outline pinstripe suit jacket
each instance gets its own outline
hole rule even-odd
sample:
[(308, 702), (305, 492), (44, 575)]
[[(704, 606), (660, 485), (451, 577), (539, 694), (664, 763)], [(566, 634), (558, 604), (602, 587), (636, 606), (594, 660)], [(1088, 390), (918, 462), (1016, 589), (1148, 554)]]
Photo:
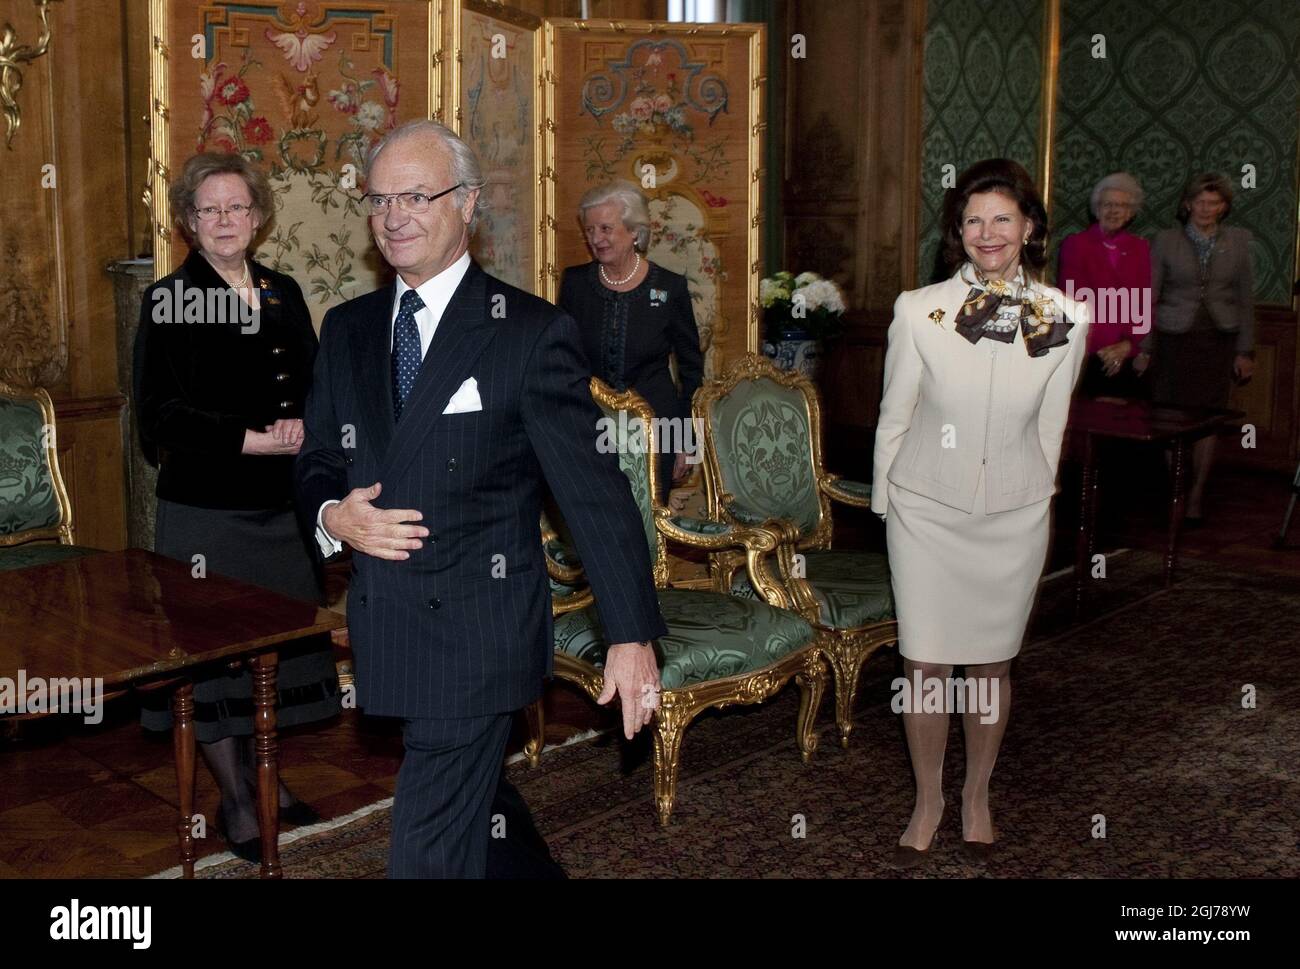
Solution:
[[(500, 281), (472, 262), (437, 327), (399, 423), (394, 423), (390, 371), (394, 285), (338, 305), (326, 315), (305, 415), (305, 438), (296, 466), (300, 511), (313, 525), (321, 503), (380, 481), (379, 508), (419, 508), (430, 536), (406, 561), (387, 561), (355, 552), (348, 607), (350, 641), (355, 654), (358, 704), (370, 714), (422, 718), (460, 718), (517, 710), (538, 698), (553, 652), (549, 586), (540, 546), (539, 519), (544, 488), (548, 484), (574, 536), (591, 582), (605, 636), (610, 643), (651, 640), (664, 634), (641, 519), (616, 455), (596, 452), (598, 410), (590, 396), (588, 367), (574, 320), (551, 304)], [(444, 415), (449, 399), (469, 376), (476, 379), (482, 411)]]

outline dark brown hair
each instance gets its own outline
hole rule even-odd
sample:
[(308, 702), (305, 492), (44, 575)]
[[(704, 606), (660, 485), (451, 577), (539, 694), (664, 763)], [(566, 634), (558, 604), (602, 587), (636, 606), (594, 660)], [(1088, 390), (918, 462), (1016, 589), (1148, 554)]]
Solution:
[(949, 272), (961, 266), (968, 258), (962, 242), (961, 221), (972, 195), (994, 191), (1006, 195), (1016, 202), (1023, 216), (1031, 220), (1033, 226), (1029, 241), (1022, 247), (1021, 260), (1028, 272), (1040, 270), (1047, 264), (1047, 217), (1042, 200), (1028, 172), (1018, 163), (1010, 159), (996, 158), (977, 162), (961, 173), (953, 187), (945, 193), (942, 226), (942, 253)]
[(189, 244), (195, 243), (187, 220), (193, 212), (197, 192), (204, 181), (213, 175), (228, 174), (238, 175), (248, 187), (253, 207), (261, 218), (261, 224), (250, 245), (250, 249), (255, 248), (259, 239), (266, 235), (275, 213), (274, 197), (266, 177), (260, 168), (239, 154), (218, 152), (204, 152), (191, 157), (185, 164), (178, 178), (170, 185), (168, 193), (172, 219)]
[(1181, 223), (1186, 224), (1190, 216), (1190, 207), (1195, 198), (1203, 192), (1210, 192), (1219, 195), (1225, 203), (1225, 208), (1220, 217), (1220, 221), (1227, 218), (1232, 208), (1233, 193), (1230, 179), (1220, 174), (1211, 172), (1197, 175), (1187, 183), (1178, 204), (1176, 216)]

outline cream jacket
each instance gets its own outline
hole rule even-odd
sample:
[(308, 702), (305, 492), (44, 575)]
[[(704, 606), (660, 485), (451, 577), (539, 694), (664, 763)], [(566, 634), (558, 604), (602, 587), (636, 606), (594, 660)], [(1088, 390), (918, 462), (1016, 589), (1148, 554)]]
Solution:
[(1087, 306), (1066, 298), (1058, 289), (1036, 284), (1036, 293), (1057, 300), (1073, 325), (1066, 344), (1031, 358), (1019, 333), (1010, 345), (985, 337), (974, 345), (955, 330), (956, 316), (970, 288), (957, 274), (947, 281), (900, 294), (896, 302), (885, 361), (884, 388), (875, 440), (871, 506), (882, 517), (888, 510), (888, 482), (968, 513), (972, 513), (981, 470), (985, 475), (985, 512), (1013, 511), (1055, 494), (1058, 463), (1072, 394), (1086, 356)]

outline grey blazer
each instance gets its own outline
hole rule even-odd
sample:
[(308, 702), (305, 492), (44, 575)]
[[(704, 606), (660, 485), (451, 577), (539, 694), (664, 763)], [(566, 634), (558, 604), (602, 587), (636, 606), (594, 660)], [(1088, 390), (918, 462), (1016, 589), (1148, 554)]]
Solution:
[(1152, 305), (1154, 309), (1154, 327), (1142, 342), (1142, 351), (1152, 353), (1159, 332), (1174, 334), (1186, 333), (1190, 329), (1199, 303), (1204, 299), (1217, 330), (1237, 333), (1236, 350), (1237, 354), (1250, 354), (1254, 347), (1253, 283), (1249, 248), (1252, 237), (1250, 232), (1243, 228), (1221, 225), (1208, 267), (1207, 278), (1202, 282), (1195, 249), (1181, 227), (1163, 230), (1157, 234), (1151, 248), (1152, 270)]

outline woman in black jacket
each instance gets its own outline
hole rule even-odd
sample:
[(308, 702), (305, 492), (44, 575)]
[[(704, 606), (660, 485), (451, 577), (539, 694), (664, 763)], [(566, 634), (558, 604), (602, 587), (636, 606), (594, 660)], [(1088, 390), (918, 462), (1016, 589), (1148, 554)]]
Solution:
[[(322, 599), (321, 577), (293, 508), (292, 468), (303, 438), (302, 413), (318, 342), (299, 286), (290, 278), (251, 261), (249, 254), (274, 205), (267, 179), (240, 155), (204, 153), (190, 159), (168, 193), (177, 224), (192, 248), (179, 270), (156, 282), (145, 292), (136, 344), (136, 409), (141, 437), (159, 463), (155, 551), (191, 565), (197, 580), (210, 572), (246, 581), (291, 597), (319, 603)], [(253, 716), (251, 673), (246, 669), (219, 673), (195, 683), (195, 729), (200, 748), (222, 792), (219, 827), (238, 855), (254, 861), (260, 856), (252, 750)], [(324, 719), (340, 711), (338, 684), (328, 637), (316, 637), (281, 655), (277, 720), (281, 727)], [(299, 824), (320, 819), (280, 786), (281, 817)], [(170, 729), (170, 712), (146, 704), (141, 720), (149, 729)]]
[[(593, 374), (617, 390), (633, 389), (646, 400), (657, 418), (674, 418), (675, 433), (661, 436), (659, 482), (661, 502), (673, 484), (687, 477), (687, 453), (701, 443), (688, 436), (692, 397), (703, 378), (703, 357), (686, 278), (657, 265), (642, 256), (649, 247), (650, 219), (645, 196), (630, 182), (618, 181), (587, 191), (580, 203), (580, 216), (593, 261), (564, 270), (558, 304), (577, 321)], [(676, 386), (669, 365), (670, 354), (675, 356), (681, 387)]]

